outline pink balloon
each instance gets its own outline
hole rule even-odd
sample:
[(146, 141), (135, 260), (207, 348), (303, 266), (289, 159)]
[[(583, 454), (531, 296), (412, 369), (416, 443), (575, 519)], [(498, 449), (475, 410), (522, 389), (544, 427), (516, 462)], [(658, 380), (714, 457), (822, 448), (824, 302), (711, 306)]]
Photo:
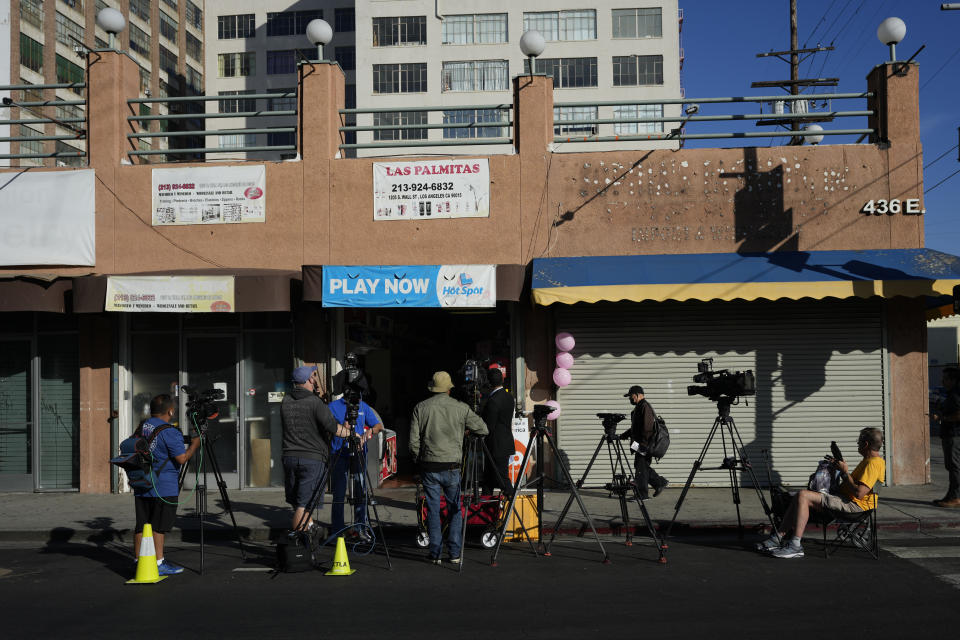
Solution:
[(556, 355), (556, 363), (557, 367), (564, 369), (570, 369), (574, 364), (574, 359), (572, 355), (568, 352), (561, 352)]
[(558, 368), (553, 371), (553, 382), (559, 387), (565, 387), (569, 385), (571, 381), (571, 375), (568, 369)]
[(559, 403), (554, 400), (550, 400), (544, 403), (546, 405), (554, 408), (554, 410), (546, 416), (548, 420), (555, 420), (559, 417), (561, 413), (561, 409)]
[(564, 352), (571, 351), (574, 347), (576, 343), (572, 335), (567, 332), (561, 332), (556, 335), (555, 342), (557, 349)]

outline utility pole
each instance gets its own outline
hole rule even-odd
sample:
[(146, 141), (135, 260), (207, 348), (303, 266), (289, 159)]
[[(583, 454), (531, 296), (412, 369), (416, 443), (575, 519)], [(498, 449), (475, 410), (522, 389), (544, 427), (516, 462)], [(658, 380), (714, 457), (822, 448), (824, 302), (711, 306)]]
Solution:
[[(831, 46), (824, 47), (798, 48), (798, 23), (797, 0), (789, 0), (790, 49), (786, 51), (773, 51), (755, 54), (759, 57), (776, 57), (790, 64), (790, 80), (760, 81), (751, 83), (751, 87), (781, 87), (793, 96), (801, 95), (801, 87), (822, 86), (837, 86), (839, 78), (816, 78), (800, 79), (799, 74), (799, 67), (801, 63), (814, 54), (825, 51), (831, 51), (835, 48)], [(802, 115), (797, 105), (801, 101), (791, 100), (790, 117), (757, 121), (757, 126), (781, 126), (788, 127), (793, 131), (801, 131), (803, 123), (832, 121), (830, 116)], [(802, 137), (791, 137), (790, 145), (802, 144)], [(785, 57), (789, 53), (789, 60)]]

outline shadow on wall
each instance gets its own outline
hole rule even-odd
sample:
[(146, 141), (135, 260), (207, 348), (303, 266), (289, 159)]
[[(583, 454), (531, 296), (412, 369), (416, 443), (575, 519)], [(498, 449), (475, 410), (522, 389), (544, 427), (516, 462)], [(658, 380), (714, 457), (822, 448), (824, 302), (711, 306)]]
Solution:
[(780, 164), (769, 171), (760, 171), (756, 147), (744, 148), (744, 168), (742, 173), (722, 172), (721, 178), (743, 179), (742, 186), (734, 196), (734, 209), (735, 241), (739, 243), (738, 253), (752, 253), (774, 251), (796, 251), (799, 247), (799, 229), (795, 226), (793, 209), (784, 210), (784, 168)]

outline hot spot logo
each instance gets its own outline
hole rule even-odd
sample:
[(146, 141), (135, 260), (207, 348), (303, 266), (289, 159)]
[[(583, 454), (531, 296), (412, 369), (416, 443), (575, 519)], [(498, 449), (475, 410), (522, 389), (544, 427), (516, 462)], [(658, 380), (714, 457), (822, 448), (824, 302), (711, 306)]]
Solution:
[(248, 187), (244, 192), (245, 197), (253, 200), (261, 198), (263, 196), (263, 192), (260, 188), (256, 187)]
[(437, 280), (437, 294), (442, 307), (476, 307), (493, 306), (494, 300), (492, 284), (490, 275), (485, 271), (492, 270), (493, 266), (481, 265), (441, 265)]

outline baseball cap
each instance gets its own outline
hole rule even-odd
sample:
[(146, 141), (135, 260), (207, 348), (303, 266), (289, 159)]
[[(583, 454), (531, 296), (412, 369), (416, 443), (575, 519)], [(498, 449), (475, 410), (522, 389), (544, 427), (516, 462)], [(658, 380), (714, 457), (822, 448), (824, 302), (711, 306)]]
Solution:
[(638, 394), (643, 395), (644, 393), (643, 387), (638, 385), (634, 385), (629, 388), (628, 392), (622, 397), (628, 397), (634, 394)]
[(430, 385), (428, 385), (428, 390), (432, 392), (439, 393), (447, 392), (449, 390), (454, 386), (451, 379), (450, 374), (444, 371), (438, 371), (433, 374)]
[(318, 370), (316, 365), (310, 365), (308, 366), (301, 366), (294, 369), (292, 375), (293, 382), (297, 384), (303, 384), (307, 382), (314, 371)]

